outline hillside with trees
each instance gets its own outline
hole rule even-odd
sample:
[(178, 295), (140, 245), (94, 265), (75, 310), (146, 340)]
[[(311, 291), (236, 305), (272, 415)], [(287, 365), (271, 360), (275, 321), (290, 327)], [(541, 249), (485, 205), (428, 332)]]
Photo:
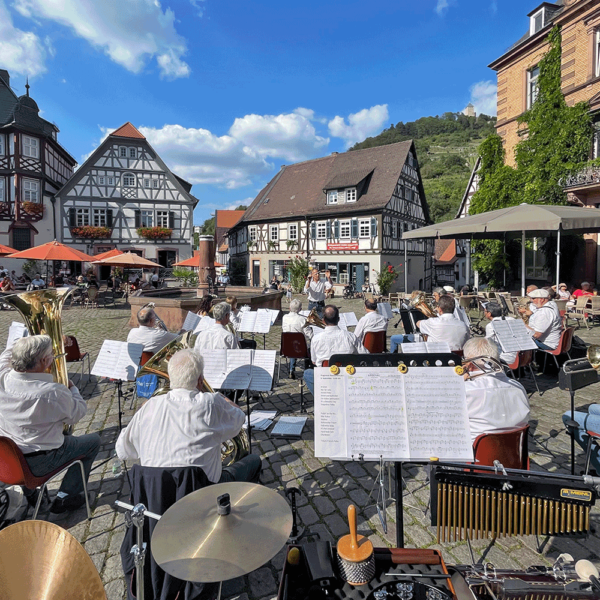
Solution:
[(446, 112), (441, 116), (420, 118), (416, 121), (392, 125), (377, 136), (368, 138), (362, 142), (355, 145), (351, 150), (379, 146), (414, 139), (427, 201), (430, 209), (431, 218), (436, 222), (447, 221), (455, 216), (466, 188), (470, 174), (477, 158), (477, 150), (480, 144), (486, 137), (495, 132), (496, 118), (485, 115), (469, 117), (459, 113)]

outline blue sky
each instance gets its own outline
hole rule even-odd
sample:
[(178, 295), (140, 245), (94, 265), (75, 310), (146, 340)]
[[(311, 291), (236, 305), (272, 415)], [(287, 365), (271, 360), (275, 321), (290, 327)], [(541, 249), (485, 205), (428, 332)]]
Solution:
[(341, 151), (392, 124), (461, 109), (471, 100), (480, 113), (495, 114), (495, 74), (486, 67), (529, 28), (526, 16), (537, 4), (520, 0), (318, 0), (289, 1), (185, 0), (0, 0), (0, 68), (8, 68), (15, 93), (23, 94), (26, 74), (30, 76), (31, 92), (48, 120), (56, 122), (61, 131), (59, 141), (81, 163), (109, 131), (129, 120), (141, 130), (173, 171), (194, 184), (193, 192), (200, 200), (194, 218), (198, 225), (217, 208), (230, 208), (250, 201), (282, 165)]

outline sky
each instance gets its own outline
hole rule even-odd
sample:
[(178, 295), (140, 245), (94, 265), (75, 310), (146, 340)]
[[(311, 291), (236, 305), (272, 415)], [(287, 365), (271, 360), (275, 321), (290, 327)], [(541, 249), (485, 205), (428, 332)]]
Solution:
[(200, 200), (193, 216), (199, 225), (215, 211), (250, 203), (281, 166), (341, 151), (401, 121), (462, 110), (471, 101), (479, 113), (495, 115), (496, 76), (487, 66), (528, 30), (527, 14), (540, 3), (518, 0), (295, 0), (279, 1), (203, 0), (0, 0), (0, 67), (9, 70), (12, 88), (21, 96), (27, 79), (44, 118), (59, 125), (59, 141), (81, 164), (110, 132), (128, 121), (138, 127), (172, 171), (193, 184), (192, 193)]

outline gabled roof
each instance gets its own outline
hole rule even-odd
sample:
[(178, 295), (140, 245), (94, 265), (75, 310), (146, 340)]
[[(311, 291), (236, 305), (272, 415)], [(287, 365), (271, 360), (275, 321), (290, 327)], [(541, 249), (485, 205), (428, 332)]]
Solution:
[(110, 136), (117, 137), (129, 138), (140, 139), (146, 139), (139, 131), (138, 129), (129, 122), (126, 123), (110, 134)]
[[(346, 213), (385, 208), (391, 198), (410, 150), (414, 149), (412, 140), (338, 154), (282, 167), (277, 174), (257, 196), (245, 213), (239, 223), (248, 223), (281, 218), (309, 216), (313, 217), (340, 212)], [(327, 205), (324, 191), (331, 182), (351, 181), (348, 174), (352, 174), (353, 181), (362, 176), (365, 182), (356, 203), (349, 204)], [(420, 193), (426, 221), (430, 221), (428, 209), (421, 184)]]
[(234, 226), (241, 218), (244, 214), (246, 210), (216, 210), (216, 221), (215, 226), (218, 228), (226, 228), (228, 229)]

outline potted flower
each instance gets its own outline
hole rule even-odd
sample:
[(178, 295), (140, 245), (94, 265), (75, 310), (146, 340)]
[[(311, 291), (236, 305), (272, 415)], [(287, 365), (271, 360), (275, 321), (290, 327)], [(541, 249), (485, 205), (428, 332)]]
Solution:
[(256, 242), (251, 240), (247, 242), (247, 246), (248, 250), (252, 250), (251, 249), (256, 246)]
[(33, 216), (39, 216), (43, 215), (44, 209), (44, 205), (40, 203), (28, 201), (21, 202), (21, 207), (24, 213)]
[(168, 228), (160, 227), (141, 227), (137, 229), (138, 235), (146, 239), (153, 240), (167, 239), (171, 237), (172, 229)]
[(277, 248), (277, 244), (275, 241), (271, 240), (269, 240), (267, 245), (269, 250), (276, 250)]
[(87, 226), (80, 226), (71, 228), (71, 234), (75, 237), (89, 239), (96, 239), (111, 238), (111, 228), (107, 227)]
[(286, 243), (287, 249), (289, 250), (297, 247), (298, 243), (298, 241), (296, 240), (287, 240)]

